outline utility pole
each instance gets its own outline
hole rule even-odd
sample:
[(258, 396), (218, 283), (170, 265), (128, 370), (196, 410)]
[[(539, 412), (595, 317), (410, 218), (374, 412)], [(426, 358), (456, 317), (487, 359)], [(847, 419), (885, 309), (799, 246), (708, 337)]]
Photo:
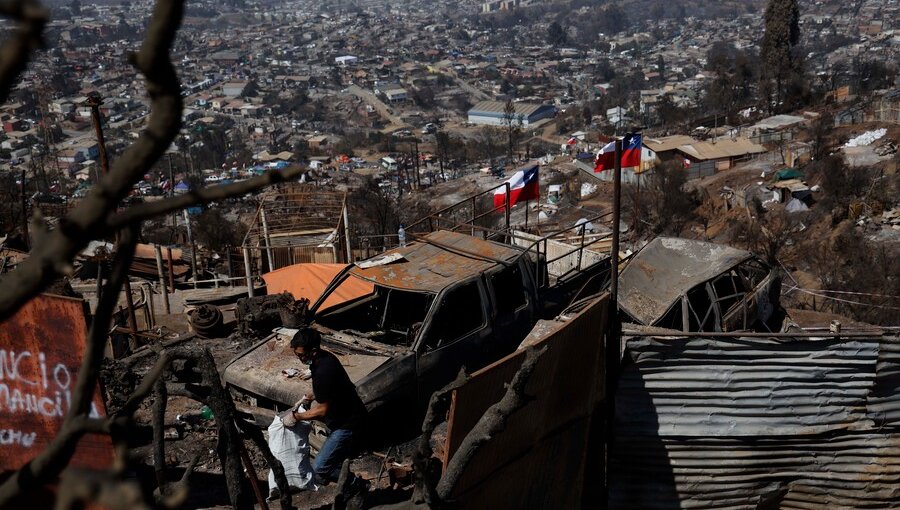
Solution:
[[(109, 174), (109, 164), (102, 127), (101, 115), (99, 109), (103, 102), (102, 98), (98, 95), (93, 95), (88, 98), (85, 104), (91, 108), (91, 114), (98, 144), (99, 160), (100, 167), (103, 175)], [(128, 311), (129, 326), (131, 330), (130, 337), (130, 347), (132, 351), (138, 347), (137, 342), (137, 326), (132, 293), (130, 278), (126, 276), (124, 280), (124, 289)], [(116, 236), (118, 239), (118, 232)]]
[[(619, 320), (617, 300), (620, 232), (621, 192), (621, 168), (622, 140), (616, 139), (615, 146), (614, 183), (611, 261), (611, 274), (609, 319), (609, 326), (607, 330), (606, 343), (604, 347), (606, 360), (605, 365), (605, 443), (604, 447), (605, 459), (605, 467), (604, 472), (608, 475), (609, 460), (612, 446), (614, 442), (615, 402), (614, 398), (620, 369), (621, 349), (621, 324)], [(604, 479), (603, 490), (605, 501), (609, 488), (608, 483)]]
[(26, 182), (26, 172), (24, 168), (21, 171), (21, 219), (23, 238), (26, 248), (30, 248), (30, 242), (28, 226), (27, 201)]
[(420, 161), (418, 143), (418, 138), (415, 138), (415, 169), (416, 173), (415, 177), (417, 190), (421, 187), (420, 176)]

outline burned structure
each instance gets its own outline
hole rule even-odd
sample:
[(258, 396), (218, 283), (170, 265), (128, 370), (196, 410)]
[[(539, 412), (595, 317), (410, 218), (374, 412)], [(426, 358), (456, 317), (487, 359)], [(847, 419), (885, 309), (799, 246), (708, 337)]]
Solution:
[(705, 242), (674, 238), (656, 238), (633, 257), (620, 274), (619, 305), (623, 322), (683, 331), (778, 331), (784, 316), (779, 304), (781, 281), (780, 274), (749, 252), (722, 245)]
[(252, 225), (246, 234), (242, 245), (249, 253), (253, 266), (261, 269), (260, 274), (299, 263), (346, 263), (350, 260), (345, 193), (326, 191), (310, 185), (291, 183), (262, 195)]

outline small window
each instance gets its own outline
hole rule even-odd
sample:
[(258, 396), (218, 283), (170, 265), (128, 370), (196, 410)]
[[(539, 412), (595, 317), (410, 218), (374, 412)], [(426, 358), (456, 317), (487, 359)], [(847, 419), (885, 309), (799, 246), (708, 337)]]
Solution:
[(521, 272), (517, 264), (503, 270), (495, 274), (490, 278), (496, 303), (495, 305), (498, 315), (503, 315), (512, 313), (519, 309), (527, 304), (527, 298)]
[(744, 280), (733, 271), (722, 275), (715, 279), (712, 284), (721, 313), (726, 314), (741, 302), (744, 298), (746, 294), (746, 290), (744, 287)]
[(432, 321), (426, 347), (428, 349), (434, 349), (442, 347), (482, 327), (485, 321), (482, 298), (477, 282), (470, 282), (450, 291), (443, 299)]
[(689, 308), (689, 331), (695, 332), (712, 331), (716, 331), (716, 316), (714, 303), (710, 300), (709, 293), (706, 285), (700, 285), (689, 292), (687, 296)]

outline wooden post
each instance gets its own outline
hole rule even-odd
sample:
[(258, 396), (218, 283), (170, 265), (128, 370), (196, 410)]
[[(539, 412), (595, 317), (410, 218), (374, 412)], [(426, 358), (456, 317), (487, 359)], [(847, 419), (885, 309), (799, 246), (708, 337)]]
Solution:
[(524, 205), (525, 209), (525, 228), (527, 232), (528, 227), (529, 217), (529, 206), (528, 208), (529, 202), (530, 201), (526, 200)]
[(504, 212), (505, 216), (505, 226), (508, 235), (510, 233), (511, 229), (510, 219), (511, 215), (510, 198), (510, 185), (508, 182), (504, 184), (505, 192)]
[(251, 273), (250, 257), (250, 253), (247, 247), (242, 248), (243, 253), (245, 273), (246, 283), (248, 290), (248, 297), (254, 297), (254, 292)]
[(162, 251), (160, 245), (155, 245), (155, 251), (158, 274), (159, 274), (159, 281), (161, 290), (163, 293), (165, 314), (171, 314), (168, 291), (166, 283), (165, 273), (164, 271), (162, 259)]
[(229, 287), (234, 287), (234, 279), (233, 262), (233, 258), (232, 247), (228, 246), (226, 249), (227, 256), (227, 260), (229, 283)]
[(261, 206), (260, 211), (261, 224), (262, 224), (264, 240), (268, 263), (269, 265), (269, 271), (274, 271), (275, 267), (273, 257), (267, 221), (266, 219), (265, 210), (263, 206)]
[(199, 276), (197, 270), (196, 251), (196, 247), (193, 241), (192, 230), (189, 215), (187, 209), (183, 209), (183, 214), (186, 224), (188, 241), (191, 251), (191, 267), (193, 278), (193, 288), (197, 289)]
[(173, 294), (175, 289), (174, 278), (174, 272), (172, 251), (171, 247), (167, 247), (167, 263), (168, 275), (169, 289)]
[(347, 258), (346, 263), (353, 263), (353, 259), (349, 226), (348, 211), (346, 200), (346, 194), (344, 198), (343, 211), (343, 220), (344, 232), (346, 247), (346, 252)]
[(137, 339), (137, 331), (138, 331), (132, 293), (132, 289), (129, 277), (126, 275), (124, 282), (124, 289), (128, 313), (129, 325), (132, 332), (129, 336), (129, 348), (133, 351), (138, 348)]

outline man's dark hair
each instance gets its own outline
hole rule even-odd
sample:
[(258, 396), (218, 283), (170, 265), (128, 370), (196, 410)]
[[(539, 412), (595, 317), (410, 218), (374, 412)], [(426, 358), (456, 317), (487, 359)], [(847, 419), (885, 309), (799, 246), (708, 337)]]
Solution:
[(291, 341), (290, 346), (293, 350), (302, 346), (306, 351), (319, 348), (321, 343), (321, 336), (319, 332), (314, 329), (306, 327), (299, 330), (294, 336)]

